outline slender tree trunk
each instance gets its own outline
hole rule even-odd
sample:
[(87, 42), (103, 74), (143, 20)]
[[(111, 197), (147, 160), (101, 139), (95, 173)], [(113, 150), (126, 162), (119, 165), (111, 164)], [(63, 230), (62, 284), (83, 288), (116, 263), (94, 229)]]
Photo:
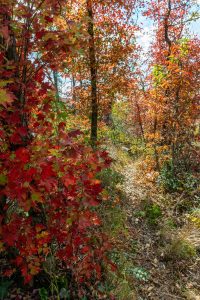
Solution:
[(93, 146), (96, 143), (97, 139), (98, 119), (98, 110), (97, 89), (97, 73), (96, 60), (95, 53), (94, 32), (93, 17), (92, 4), (92, 0), (87, 0), (87, 10), (89, 19), (88, 22), (89, 45), (89, 58), (90, 64), (91, 84), (91, 142)]
[(75, 79), (73, 73), (72, 75), (72, 97), (73, 101), (77, 102), (76, 101), (76, 97), (75, 86), (76, 84)]
[[(27, 61), (28, 45), (29, 41), (27, 37), (24, 37), (24, 44), (22, 48), (24, 60), (23, 69), (22, 67), (21, 77), (19, 73), (19, 57), (17, 52), (15, 35), (12, 29), (11, 24), (11, 13), (9, 5), (0, 5), (0, 23), (4, 26), (8, 28), (9, 35), (8, 38), (0, 36), (0, 46), (5, 58), (5, 69), (7, 64), (11, 64), (15, 70), (11, 76), (14, 81), (21, 79), (21, 83), (18, 86), (18, 90), (14, 91), (15, 99), (12, 104), (13, 107), (14, 108), (7, 113), (12, 114), (16, 109), (20, 111), (20, 116), (21, 122), (20, 126), (26, 127), (27, 131), (26, 135), (22, 137), (22, 143), (15, 145), (11, 144), (9, 149), (14, 150), (21, 146), (26, 146), (31, 139), (31, 135), (28, 128), (28, 115), (24, 110), (26, 99), (26, 89), (25, 89), (27, 78)], [(24, 29), (24, 33), (28, 32), (30, 28), (30, 21), (27, 21), (26, 26)], [(6, 126), (8, 125), (4, 124), (6, 128)]]
[(172, 43), (169, 37), (169, 20), (172, 8), (171, 7), (171, 0), (168, 0), (167, 5), (168, 5), (168, 9), (164, 20), (164, 35), (165, 35), (164, 37), (166, 42), (168, 46), (168, 52), (167, 59), (168, 61), (171, 51), (171, 45)]
[(56, 100), (59, 101), (60, 99), (58, 85), (58, 75), (56, 71), (53, 71), (53, 76), (55, 89), (56, 91)]
[[(154, 142), (154, 153), (156, 165), (156, 170), (160, 172), (160, 169), (159, 156), (157, 149), (157, 145), (155, 141)], [(155, 128), (153, 128), (154, 132), (154, 136), (156, 135), (157, 127), (157, 117), (155, 114), (154, 119), (154, 123), (153, 127)]]
[(145, 141), (144, 132), (142, 120), (140, 107), (138, 101), (136, 100), (135, 102), (138, 114), (138, 120), (141, 133), (142, 140)]
[[(0, 36), (0, 45), (2, 53), (4, 53), (5, 59), (5, 63), (8, 62), (13, 61), (13, 63), (17, 63), (18, 61), (18, 57), (16, 49), (16, 43), (15, 36), (13, 32), (10, 24), (11, 22), (11, 18), (9, 10), (9, 6), (5, 4), (0, 4), (0, 23), (2, 27), (4, 26), (8, 28), (9, 33), (9, 37), (7, 38), (6, 38), (1, 35)], [(18, 74), (15, 73), (14, 75), (16, 78)]]

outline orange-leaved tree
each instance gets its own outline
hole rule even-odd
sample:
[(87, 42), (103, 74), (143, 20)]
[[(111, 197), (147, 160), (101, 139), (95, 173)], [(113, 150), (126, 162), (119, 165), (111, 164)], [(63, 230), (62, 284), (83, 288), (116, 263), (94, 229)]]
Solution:
[(154, 149), (156, 165), (158, 172), (162, 169), (163, 163), (167, 163), (172, 173), (172, 177), (177, 177), (179, 173), (188, 172), (191, 168), (195, 152), (195, 128), (198, 117), (199, 85), (199, 41), (197, 38), (189, 39), (186, 34), (186, 25), (190, 19), (189, 14), (192, 2), (183, 0), (176, 1), (170, 0), (165, 0), (161, 1), (151, 1), (151, 5), (146, 13), (153, 19), (157, 27), (156, 32), (155, 41), (152, 47), (152, 58), (151, 65), (152, 71), (150, 81), (151, 81), (146, 98), (148, 113), (148, 117), (150, 121), (147, 137)]
[(70, 76), (72, 83), (72, 92), (71, 94), (73, 105), (78, 113), (91, 118), (91, 135), (96, 141), (97, 135), (97, 121), (102, 119), (109, 123), (112, 104), (118, 96), (128, 97), (129, 91), (129, 83), (135, 58), (135, 49), (134, 36), (136, 28), (133, 24), (133, 20), (135, 1), (101, 1), (95, 0), (93, 1), (76, 1), (72, 7), (65, 11), (65, 13), (57, 19), (59, 26), (70, 26), (71, 30), (78, 25), (79, 29), (79, 34), (83, 39), (81, 50), (71, 51), (65, 71), (66, 76)]

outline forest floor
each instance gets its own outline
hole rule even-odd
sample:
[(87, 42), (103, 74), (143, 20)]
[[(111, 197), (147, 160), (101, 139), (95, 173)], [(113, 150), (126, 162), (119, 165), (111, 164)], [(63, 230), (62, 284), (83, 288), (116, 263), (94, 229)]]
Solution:
[[(183, 235), (185, 240), (193, 238), (199, 244), (199, 231), (192, 227), (185, 221), (187, 213), (183, 211), (176, 205), (185, 201), (184, 195), (168, 195), (159, 190), (152, 184), (145, 183), (140, 166), (141, 158), (137, 159), (131, 158), (127, 152), (121, 147), (117, 147), (113, 145), (108, 146), (110, 154), (113, 159), (113, 169), (123, 175), (124, 179), (119, 188), (124, 196), (121, 199), (122, 210), (125, 216), (125, 224), (129, 233), (128, 237), (119, 237), (119, 248), (123, 248), (122, 243), (124, 246), (124, 251), (128, 259), (128, 264), (129, 272), (127, 277), (134, 290), (130, 295), (122, 296), (122, 299), (143, 300), (170, 300), (177, 299), (200, 300), (200, 258), (198, 254), (193, 255), (193, 247), (184, 248)], [(134, 242), (134, 247), (127, 246), (130, 240)], [(133, 265), (131, 274), (130, 268), (131, 264)]]

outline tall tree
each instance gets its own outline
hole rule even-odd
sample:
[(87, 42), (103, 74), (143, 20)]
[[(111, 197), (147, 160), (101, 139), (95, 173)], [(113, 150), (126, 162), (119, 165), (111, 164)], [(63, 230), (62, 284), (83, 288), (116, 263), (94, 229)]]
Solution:
[(199, 41), (196, 39), (189, 39), (185, 37), (188, 21), (191, 19), (189, 14), (192, 2), (183, 0), (176, 1), (170, 0), (165, 0), (161, 1), (152, 1), (147, 13), (154, 21), (157, 27), (155, 40), (152, 51), (153, 56), (152, 67), (151, 86), (149, 90), (148, 104), (149, 108), (149, 115), (153, 116), (152, 123), (152, 127), (150, 132), (151, 140), (154, 146), (158, 170), (165, 160), (171, 161), (173, 171), (175, 176), (183, 169), (187, 170), (190, 166), (192, 149), (192, 142), (194, 139), (194, 128), (197, 117), (197, 104), (199, 97)]
[[(91, 116), (91, 127), (96, 131), (97, 120), (108, 119), (111, 112), (112, 103), (118, 96), (128, 97), (129, 92), (128, 85), (131, 75), (131, 64), (134, 64), (135, 52), (134, 36), (136, 29), (131, 22), (131, 16), (133, 16), (133, 9), (135, 6), (135, 1), (126, 1), (122, 2), (117, 0), (113, 1), (100, 1), (96, 0), (87, 2), (76, 2), (72, 8), (66, 11), (59, 22), (63, 22), (66, 19), (70, 19), (70, 24), (71, 30), (77, 25), (80, 29), (80, 34), (83, 40), (82, 51), (73, 51), (68, 61), (69, 68), (66, 71), (70, 77), (72, 73), (76, 83), (74, 90), (76, 96), (75, 105), (79, 114)], [(94, 109), (92, 114), (92, 106)], [(98, 118), (96, 116), (98, 111)]]

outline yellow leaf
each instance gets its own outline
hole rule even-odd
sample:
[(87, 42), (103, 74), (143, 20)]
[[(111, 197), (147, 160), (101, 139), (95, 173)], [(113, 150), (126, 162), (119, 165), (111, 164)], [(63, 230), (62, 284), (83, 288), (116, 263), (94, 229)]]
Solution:
[(3, 242), (0, 242), (0, 253), (4, 251), (5, 250)]
[(4, 89), (0, 88), (0, 104), (4, 106), (4, 107), (8, 106), (6, 105), (12, 103), (15, 97)]
[(43, 202), (42, 199), (41, 194), (36, 192), (37, 193), (32, 193), (31, 196), (31, 200), (37, 202)]

